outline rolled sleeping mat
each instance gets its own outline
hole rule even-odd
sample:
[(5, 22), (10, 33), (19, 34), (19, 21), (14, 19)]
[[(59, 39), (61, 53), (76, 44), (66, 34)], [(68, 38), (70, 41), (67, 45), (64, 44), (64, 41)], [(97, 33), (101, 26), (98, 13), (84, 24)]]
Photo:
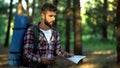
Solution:
[(19, 15), (15, 15), (14, 25), (12, 39), (10, 47), (10, 53), (8, 59), (8, 64), (14, 66), (20, 66), (21, 65), (21, 61), (20, 61), (22, 56), (21, 51), (22, 53), (23, 42), (24, 38), (24, 34), (26, 30), (28, 21), (28, 17), (26, 16)]

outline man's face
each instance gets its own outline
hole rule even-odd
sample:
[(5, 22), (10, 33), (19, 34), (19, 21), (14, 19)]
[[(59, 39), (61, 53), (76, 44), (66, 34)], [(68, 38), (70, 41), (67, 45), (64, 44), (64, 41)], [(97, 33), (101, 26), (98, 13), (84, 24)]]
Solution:
[(56, 14), (57, 13), (52, 11), (48, 11), (42, 15), (43, 17), (44, 22), (47, 26), (51, 27), (55, 21)]

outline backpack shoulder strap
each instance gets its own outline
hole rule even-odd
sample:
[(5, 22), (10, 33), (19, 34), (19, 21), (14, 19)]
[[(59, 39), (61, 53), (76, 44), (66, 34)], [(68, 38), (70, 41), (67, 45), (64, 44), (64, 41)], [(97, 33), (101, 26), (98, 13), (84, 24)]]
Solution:
[(37, 51), (38, 44), (39, 42), (39, 29), (37, 25), (32, 25), (31, 27), (34, 33), (34, 44), (33, 53), (36, 53)]

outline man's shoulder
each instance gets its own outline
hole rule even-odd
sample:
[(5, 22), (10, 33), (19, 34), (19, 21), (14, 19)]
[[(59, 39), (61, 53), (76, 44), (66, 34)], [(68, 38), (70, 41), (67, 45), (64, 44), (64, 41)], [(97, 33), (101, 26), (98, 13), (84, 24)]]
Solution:
[(33, 23), (28, 25), (28, 29), (32, 30), (33, 29), (38, 28), (38, 25)]
[(57, 28), (53, 27), (51, 29), (56, 32), (59, 33), (59, 30)]

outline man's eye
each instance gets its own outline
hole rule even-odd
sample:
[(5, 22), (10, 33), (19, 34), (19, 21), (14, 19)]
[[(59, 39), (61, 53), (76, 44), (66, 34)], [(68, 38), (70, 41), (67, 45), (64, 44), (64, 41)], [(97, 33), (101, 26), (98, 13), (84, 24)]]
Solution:
[(50, 15), (50, 17), (53, 17), (53, 15)]
[(49, 17), (57, 17), (54, 15), (49, 15)]

